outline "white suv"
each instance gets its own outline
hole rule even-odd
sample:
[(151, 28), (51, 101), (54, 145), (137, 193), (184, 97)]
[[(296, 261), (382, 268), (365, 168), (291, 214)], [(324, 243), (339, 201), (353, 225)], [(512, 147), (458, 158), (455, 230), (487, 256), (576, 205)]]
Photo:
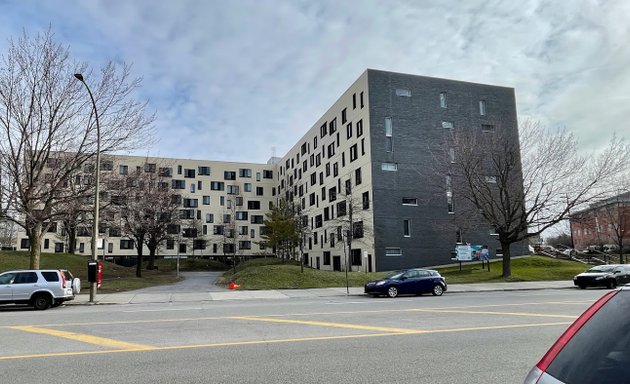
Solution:
[(73, 300), (76, 294), (80, 293), (80, 279), (76, 278), (67, 270), (19, 270), (17, 271), (11, 271), (0, 274), (0, 304), (7, 304), (7, 303), (32, 305), (36, 310), (44, 310), (50, 307), (57, 307), (65, 301)]

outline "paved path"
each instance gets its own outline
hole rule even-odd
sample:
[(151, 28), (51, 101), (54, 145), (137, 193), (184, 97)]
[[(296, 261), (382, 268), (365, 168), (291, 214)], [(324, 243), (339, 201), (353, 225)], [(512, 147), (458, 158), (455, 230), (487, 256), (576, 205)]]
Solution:
[[(213, 284), (221, 273), (218, 272), (189, 272), (184, 274), (185, 280), (172, 285), (154, 287), (120, 293), (97, 294), (95, 300), (96, 304), (128, 304), (151, 303), (190, 302), (225, 300), (243, 300), (282, 299), (316, 297), (355, 296), (364, 296), (363, 287), (350, 287), (348, 293), (345, 287), (333, 288), (303, 289), (255, 290), (228, 290)], [(562, 281), (515, 282), (499, 283), (450, 284), (447, 294), (453, 293), (505, 291), (554, 289), (575, 289), (572, 280)], [(81, 293), (74, 300), (66, 303), (71, 305), (82, 304), (89, 304), (89, 297), (88, 293)]]

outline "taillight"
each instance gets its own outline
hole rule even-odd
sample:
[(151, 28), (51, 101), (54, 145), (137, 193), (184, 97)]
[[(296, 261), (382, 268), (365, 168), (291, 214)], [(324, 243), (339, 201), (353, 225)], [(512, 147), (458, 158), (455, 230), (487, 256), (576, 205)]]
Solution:
[(541, 371), (546, 372), (549, 366), (559, 353), (570, 340), (593, 315), (615, 295), (619, 291), (610, 291), (593, 304), (572, 324), (569, 327), (543, 357), (537, 365), (536, 365)]
[(66, 279), (64, 273), (61, 271), (59, 271), (59, 272), (61, 276), (62, 287), (65, 288), (66, 288)]

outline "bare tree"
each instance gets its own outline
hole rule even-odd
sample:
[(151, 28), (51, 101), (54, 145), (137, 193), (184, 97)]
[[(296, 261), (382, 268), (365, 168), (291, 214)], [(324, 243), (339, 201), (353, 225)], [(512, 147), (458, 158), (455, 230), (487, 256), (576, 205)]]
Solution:
[[(173, 198), (169, 177), (158, 172), (155, 163), (146, 163), (143, 169), (139, 169), (125, 176), (112, 180), (109, 190), (111, 194), (110, 203), (104, 211), (105, 215), (113, 220), (110, 224), (116, 226), (120, 223), (121, 234), (133, 240), (137, 253), (136, 276), (141, 277), (144, 244), (149, 249), (149, 267), (153, 268), (157, 251), (160, 245), (170, 237), (170, 227), (179, 223), (179, 201)], [(107, 215), (108, 211), (113, 214)]]
[(84, 87), (72, 74), (82, 73), (93, 93), (100, 120), (100, 147), (102, 152), (122, 151), (145, 145), (152, 136), (151, 124), (154, 117), (145, 115), (146, 103), (134, 101), (132, 92), (140, 86), (140, 79), (130, 78), (130, 68), (127, 64), (119, 68), (111, 61), (96, 75), (83, 63), (71, 62), (68, 48), (55, 41), (52, 30), (45, 33), (33, 36), (23, 35), (17, 41), (11, 40), (7, 53), (3, 58), (0, 69), (0, 167), (4, 173), (0, 214), (25, 229), (31, 245), (30, 268), (38, 268), (42, 238), (49, 225), (64, 214), (57, 207), (91, 189), (93, 184), (83, 184), (84, 188), (70, 192), (67, 187), (71, 177), (86, 163), (95, 158), (97, 145), (97, 129), (93, 107)]
[(619, 256), (619, 263), (625, 264), (623, 252), (626, 244), (626, 240), (630, 238), (630, 192), (620, 193), (613, 197), (594, 205), (595, 210), (599, 207), (604, 214), (608, 225), (608, 236), (612, 242), (616, 245)]
[(503, 277), (511, 276), (511, 245), (531, 237), (537, 237), (544, 231), (567, 219), (571, 211), (610, 193), (608, 180), (626, 169), (630, 160), (630, 147), (614, 136), (607, 148), (597, 154), (582, 154), (573, 135), (565, 129), (552, 131), (532, 122), (526, 122), (520, 126), (520, 147), (518, 134), (513, 127), (491, 126), (480, 129), (452, 129), (452, 139), (448, 140), (441, 155), (436, 156), (436, 169), (442, 180), (450, 177), (451, 183), (447, 186), (453, 197), (465, 202), (472, 214), (480, 215), (496, 234), (503, 250)]

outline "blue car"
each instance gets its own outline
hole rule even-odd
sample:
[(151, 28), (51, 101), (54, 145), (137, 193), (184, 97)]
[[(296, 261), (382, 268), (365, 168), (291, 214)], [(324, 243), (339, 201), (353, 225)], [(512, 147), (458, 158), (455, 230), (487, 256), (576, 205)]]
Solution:
[(411, 269), (396, 274), (388, 278), (381, 280), (368, 282), (365, 286), (365, 293), (373, 296), (386, 295), (391, 298), (394, 298), (401, 294), (416, 294), (431, 293), (435, 296), (441, 296), (447, 289), (447, 284), (445, 278), (440, 275), (437, 271), (425, 269)]

